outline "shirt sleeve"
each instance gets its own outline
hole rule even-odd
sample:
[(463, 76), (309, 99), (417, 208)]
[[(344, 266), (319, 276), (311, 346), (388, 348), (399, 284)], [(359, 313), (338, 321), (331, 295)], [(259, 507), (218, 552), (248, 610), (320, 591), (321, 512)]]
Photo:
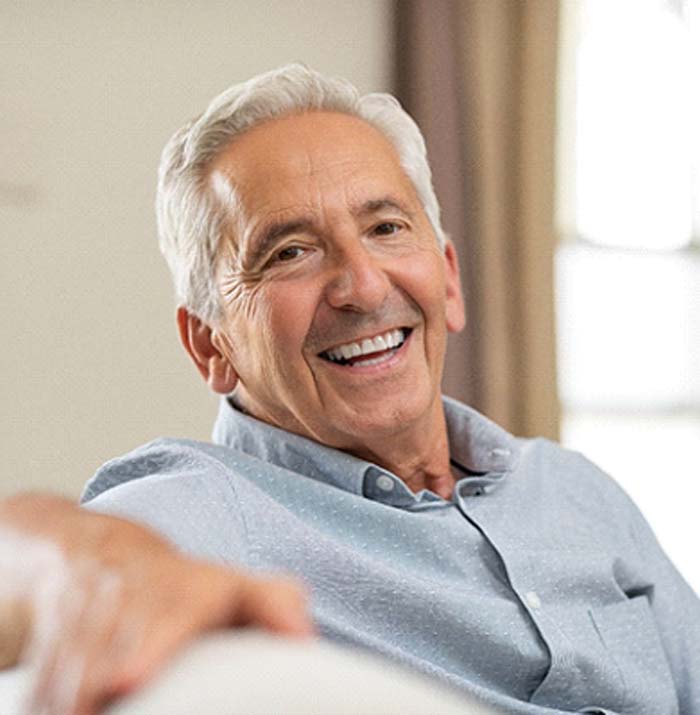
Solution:
[[(569, 458), (573, 455), (576, 460), (568, 471), (572, 476), (572, 492), (578, 509), (583, 504), (585, 519), (597, 524), (596, 534), (603, 549), (610, 549), (614, 557), (614, 574), (618, 587), (630, 598), (645, 597), (660, 646), (666, 659), (678, 701), (678, 712), (682, 715), (700, 715), (700, 599), (676, 568), (659, 543), (652, 529), (635, 503), (616, 481), (580, 454), (567, 452)], [(632, 660), (636, 653), (628, 653)]]
[(651, 607), (676, 686), (679, 700), (679, 712), (685, 715), (700, 715), (700, 599), (684, 579), (660, 546), (652, 530), (637, 508), (633, 506), (634, 512), (632, 527), (634, 542), (639, 552), (639, 557), (649, 568), (649, 580), (654, 586), (648, 595)]
[(183, 552), (195, 557), (229, 565), (246, 566), (248, 559), (246, 528), (241, 506), (236, 493), (235, 474), (217, 459), (194, 447), (167, 440), (158, 440), (104, 465), (88, 484), (81, 500), (84, 507), (102, 513), (125, 518), (152, 528)]

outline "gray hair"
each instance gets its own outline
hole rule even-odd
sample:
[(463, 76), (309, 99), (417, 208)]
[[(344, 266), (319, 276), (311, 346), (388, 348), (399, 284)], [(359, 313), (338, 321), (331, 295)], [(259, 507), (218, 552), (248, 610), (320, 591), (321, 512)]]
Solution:
[(358, 117), (378, 129), (396, 148), (402, 166), (415, 189), (442, 249), (446, 240), (440, 224), (440, 209), (433, 189), (424, 140), (416, 124), (391, 94), (375, 93), (360, 96), (355, 87), (343, 79), (327, 77), (298, 63), (278, 68), (231, 87), (213, 99), (203, 114), (187, 123), (173, 135), (164, 148), (159, 168), (156, 207), (160, 248), (171, 270), (178, 301), (205, 322), (214, 323), (221, 313), (215, 277), (220, 240), (236, 209), (235, 188), (229, 192), (230, 201), (225, 201), (210, 179), (210, 165), (233, 139), (258, 124), (282, 116), (309, 111), (335, 111)]

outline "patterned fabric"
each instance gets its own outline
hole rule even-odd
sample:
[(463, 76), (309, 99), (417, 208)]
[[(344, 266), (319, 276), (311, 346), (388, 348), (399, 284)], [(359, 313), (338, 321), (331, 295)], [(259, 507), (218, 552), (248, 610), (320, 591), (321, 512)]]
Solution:
[(222, 402), (214, 431), (214, 444), (162, 438), (104, 465), (86, 487), (82, 500), (89, 508), (149, 524), (190, 554), (259, 571), (295, 574), (310, 585), (314, 618), (325, 637), (370, 649), (461, 688), (507, 713), (583, 712), (655, 715), (700, 713), (700, 601), (661, 550), (643, 517), (619, 487), (585, 458), (547, 441), (516, 439), (472, 409), (444, 397), (452, 461), (459, 478), (451, 501), (425, 490), (414, 495), (397, 476), (373, 464), (255, 420)]

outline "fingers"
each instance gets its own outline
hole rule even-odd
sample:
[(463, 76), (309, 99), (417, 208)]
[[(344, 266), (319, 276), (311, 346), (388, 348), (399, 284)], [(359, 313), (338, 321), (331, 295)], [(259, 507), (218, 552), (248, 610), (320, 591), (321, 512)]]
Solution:
[(139, 638), (134, 638), (133, 643), (138, 640), (139, 648), (131, 648), (119, 664), (112, 672), (109, 686), (102, 689), (105, 698), (121, 697), (134, 691), (151, 679), (182, 646), (209, 628), (200, 625), (203, 618), (197, 619), (200, 623), (196, 623), (192, 614), (183, 608), (177, 613), (173, 611), (161, 612), (149, 612), (148, 618), (141, 628)]
[(14, 595), (3, 600), (0, 595), (0, 671), (17, 665), (29, 634), (31, 622), (31, 611), (25, 600), (19, 595)]
[[(34, 495), (0, 503), (0, 515), (20, 536), (0, 539), (0, 569), (15, 584), (9, 596), (21, 595), (30, 605), (31, 636), (22, 657), (34, 672), (35, 689), (27, 708), (30, 715), (94, 715), (106, 701), (129, 692), (149, 678), (187, 642), (207, 630), (240, 626), (256, 626), (283, 634), (305, 637), (314, 633), (301, 586), (281, 579), (264, 579), (181, 556), (164, 539), (140, 525), (111, 517), (88, 513), (61, 499)], [(30, 555), (27, 545), (36, 543)]]
[(112, 694), (123, 695), (133, 691), (153, 676), (174, 653), (203, 632), (219, 628), (242, 626), (255, 626), (279, 633), (296, 637), (308, 637), (314, 635), (314, 629), (308, 612), (306, 591), (298, 584), (290, 580), (253, 577), (227, 569), (188, 561), (186, 580), (176, 592), (177, 598), (163, 600), (154, 610), (139, 651), (123, 663), (124, 667), (115, 677)]
[(306, 591), (301, 585), (290, 580), (248, 578), (243, 585), (238, 613), (241, 624), (258, 626), (282, 634), (301, 637), (309, 637), (314, 635), (314, 627), (308, 611)]
[(140, 604), (131, 602), (130, 595), (123, 587), (121, 581), (108, 580), (99, 584), (99, 589), (91, 610), (86, 611), (81, 627), (73, 637), (69, 656), (81, 662), (83, 667), (72, 698), (73, 710), (63, 711), (77, 715), (92, 715), (101, 709), (102, 705), (111, 700), (117, 695), (116, 678), (129, 662), (136, 658), (147, 635), (147, 624), (151, 616)]
[(51, 601), (44, 600), (43, 609), (27, 659), (35, 671), (34, 688), (28, 712), (46, 715), (91, 712), (91, 708), (83, 706), (94, 701), (93, 691), (100, 691), (109, 680), (110, 671), (120, 661), (122, 648), (118, 638), (121, 586), (120, 580), (115, 573), (98, 568), (95, 564), (82, 564), (72, 569), (60, 594)]
[(28, 712), (32, 715), (95, 715), (104, 704), (135, 689), (151, 677), (186, 643), (205, 631), (236, 626), (256, 626), (282, 634), (301, 637), (313, 635), (313, 627), (307, 609), (305, 592), (299, 584), (281, 579), (262, 578), (186, 558), (156, 542), (158, 548), (148, 549), (140, 539), (138, 548), (130, 548), (121, 561), (111, 559), (109, 568), (94, 560), (75, 562), (44, 582), (36, 594), (33, 637), (25, 658), (35, 670), (35, 686)]

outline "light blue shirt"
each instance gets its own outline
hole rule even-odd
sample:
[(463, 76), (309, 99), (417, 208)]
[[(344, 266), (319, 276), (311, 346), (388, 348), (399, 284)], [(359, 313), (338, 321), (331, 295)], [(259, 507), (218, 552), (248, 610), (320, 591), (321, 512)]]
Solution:
[(452, 462), (461, 477), (449, 502), (426, 490), (414, 495), (398, 477), (373, 464), (258, 421), (222, 402), (214, 431), (214, 444), (168, 439), (157, 440), (103, 466), (87, 486), (82, 499), (90, 508), (147, 523), (190, 554), (259, 571), (294, 573), (311, 587), (313, 616), (325, 637), (368, 648), (466, 690), (507, 713), (587, 712), (637, 715), (700, 714), (700, 601), (661, 550), (643, 517), (619, 487), (586, 459), (545, 440), (518, 440), (467, 406), (444, 397)]

